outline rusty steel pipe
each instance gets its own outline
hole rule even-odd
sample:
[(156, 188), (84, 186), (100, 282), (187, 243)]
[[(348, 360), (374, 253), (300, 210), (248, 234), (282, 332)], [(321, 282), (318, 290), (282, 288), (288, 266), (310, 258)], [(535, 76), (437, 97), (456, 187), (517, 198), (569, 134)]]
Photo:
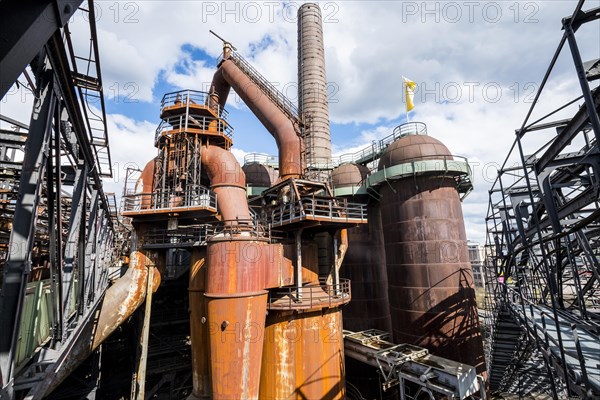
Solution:
[(142, 184), (141, 203), (141, 209), (147, 209), (151, 208), (151, 196), (153, 192), (154, 174), (155, 162), (154, 158), (147, 163), (142, 172), (140, 178)]
[(212, 395), (213, 400), (250, 399), (258, 399), (261, 367), (262, 361), (263, 333), (265, 323), (267, 302), (267, 291), (261, 291), (253, 293), (216, 295), (217, 294), (206, 294), (208, 306), (208, 314)]
[[(78, 340), (72, 344), (70, 350), (64, 353), (65, 357), (54, 364), (46, 374), (44, 381), (36, 386), (36, 390), (32, 394), (32, 399), (42, 399), (55, 389), (88, 357), (123, 323), (128, 319), (143, 302), (146, 296), (146, 290), (148, 275), (148, 266), (154, 267), (151, 260), (139, 251), (134, 251), (131, 256), (130, 266), (125, 274), (106, 290), (102, 302), (99, 306), (99, 318), (89, 320)], [(152, 285), (154, 293), (160, 285), (160, 274), (156, 269), (153, 275)]]
[(202, 165), (206, 170), (211, 183), (211, 188), (217, 195), (217, 208), (224, 221), (229, 221), (233, 224), (237, 224), (237, 219), (247, 223), (250, 219), (250, 215), (246, 197), (245, 174), (234, 156), (231, 152), (217, 146), (205, 145), (201, 151), (201, 161)]
[(276, 268), (277, 259), (270, 253), (273, 248), (264, 240), (258, 240), (251, 238), (239, 236), (231, 238), (213, 237), (208, 244), (206, 295), (208, 306), (207, 321), (209, 325), (211, 385), (213, 399), (258, 399), (258, 393), (262, 360), (263, 332), (267, 308), (267, 293), (265, 289), (265, 273)]
[(318, 311), (298, 313), (291, 311), (270, 311), (266, 322), (263, 352), (263, 367), (261, 372), (260, 399), (268, 400), (291, 399), (345, 399), (344, 347), (341, 312), (339, 308), (331, 308)]
[[(398, 343), (409, 343), (428, 348), (434, 354), (476, 367), (478, 373), (485, 373), (485, 362), (471, 267), (468, 256), (464, 219), (454, 177), (447, 175), (441, 164), (439, 169), (392, 181), (382, 186), (380, 203), (389, 281), (389, 297), (394, 341)], [(452, 159), (451, 153), (440, 141), (425, 135), (409, 135), (400, 138), (388, 146), (380, 161), (379, 169), (420, 160), (443, 159)]]
[(224, 106), (231, 86), (275, 139), (278, 147), (279, 155), (279, 172), (282, 180), (290, 178), (299, 178), (301, 174), (301, 141), (292, 122), (249, 77), (230, 60), (225, 59), (213, 77), (212, 89), (218, 94), (220, 106)]
[[(143, 303), (146, 295), (146, 283), (148, 276), (148, 265), (154, 268), (153, 263), (145, 254), (140, 251), (134, 251), (131, 256), (130, 266), (125, 275), (117, 280), (111, 287), (107, 289), (98, 320), (97, 327), (92, 345), (92, 350), (96, 348), (119, 326), (132, 315), (135, 310)], [(153, 290), (155, 293), (161, 282), (160, 274), (157, 269), (154, 274)]]
[(202, 399), (210, 399), (211, 393), (209, 351), (209, 339), (208, 324), (206, 324), (207, 312), (207, 300), (205, 296), (206, 284), (206, 248), (194, 247), (192, 251), (190, 272), (189, 291), (190, 329), (192, 361), (193, 394), (187, 400)]
[(214, 110), (218, 109), (220, 115), (224, 109), (231, 89), (231, 85), (229, 83), (224, 77), (221, 69), (220, 68), (215, 71), (211, 85), (210, 91), (209, 104), (210, 108)]

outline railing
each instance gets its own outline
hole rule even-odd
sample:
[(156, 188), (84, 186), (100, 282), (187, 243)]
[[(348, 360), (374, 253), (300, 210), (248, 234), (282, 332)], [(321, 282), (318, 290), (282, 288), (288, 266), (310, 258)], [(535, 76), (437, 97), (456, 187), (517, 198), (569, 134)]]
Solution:
[(238, 219), (234, 220), (225, 220), (212, 224), (212, 230), (211, 237), (219, 236), (224, 237), (243, 236), (257, 238), (270, 238), (270, 233), (269, 228), (260, 224), (257, 219), (245, 220), (247, 219)]
[[(466, 157), (445, 154), (443, 155), (432, 155), (418, 157), (406, 160), (405, 164), (410, 167), (406, 169), (411, 175), (421, 173), (433, 171), (444, 171), (458, 173), (457, 178), (457, 186), (460, 193), (464, 193), (463, 198), (473, 189), (472, 178), (472, 170)], [(379, 145), (374, 144), (356, 153), (342, 155), (330, 163), (320, 165), (321, 169), (332, 169), (342, 164), (353, 162), (357, 160), (365, 159), (379, 148), (384, 148), (400, 136), (390, 136), (381, 140)], [(276, 167), (278, 158), (277, 156), (260, 153), (250, 153), (245, 156), (244, 161), (245, 165), (256, 163), (270, 165)], [(372, 181), (374, 185), (381, 183), (370, 178), (378, 172), (374, 170), (373, 174), (367, 176), (364, 181), (357, 182), (357, 187), (366, 186), (373, 186), (368, 182)], [(387, 167), (382, 169), (382, 175), (389, 177), (393, 176), (386, 171), (397, 166)], [(382, 153), (381, 149), (378, 156)], [(430, 165), (433, 160), (434, 164)]]
[(269, 228), (262, 225), (255, 219), (248, 220), (244, 219), (239, 219), (235, 220), (227, 220), (209, 224), (179, 227), (177, 230), (159, 229), (152, 229), (144, 234), (143, 248), (174, 248), (183, 247), (206, 246), (209, 239), (216, 237), (223, 237), (227, 238), (237, 236), (242, 236), (254, 238), (270, 239), (270, 232)]
[(345, 304), (351, 300), (351, 287), (350, 280), (346, 279), (341, 279), (339, 284), (323, 284), (302, 286), (301, 288), (291, 287), (287, 287), (270, 291), (268, 299), (268, 309), (302, 309), (329, 308)]
[(224, 119), (203, 116), (189, 115), (187, 119), (183, 114), (178, 116), (174, 116), (163, 119), (157, 128), (155, 134), (155, 144), (158, 142), (162, 135), (168, 132), (176, 132), (180, 133), (185, 132), (189, 129), (199, 129), (205, 131), (209, 134), (217, 134), (217, 133), (230, 139), (233, 139), (233, 129)]
[(340, 222), (346, 222), (351, 223), (357, 220), (366, 221), (367, 217), (367, 212), (366, 205), (357, 203), (351, 203), (344, 199), (327, 199), (311, 197), (302, 199), (300, 201), (290, 202), (279, 207), (271, 211), (269, 223), (273, 225), (281, 225), (308, 219), (318, 219), (323, 221)]
[(124, 196), (123, 201), (123, 211), (126, 212), (150, 210), (164, 210), (187, 207), (203, 207), (216, 210), (217, 206), (217, 201), (216, 194), (208, 189), (204, 188), (200, 188), (196, 190), (180, 191), (175, 190), (167, 191), (162, 191), (154, 193), (142, 193)]
[(249, 153), (244, 156), (244, 165), (254, 164), (258, 164), (267, 165), (274, 167), (278, 167), (279, 163), (278, 156), (261, 153)]
[[(181, 105), (183, 106), (188, 104), (209, 105), (210, 99), (208, 93), (194, 90), (183, 90), (165, 94), (161, 101), (160, 110), (161, 114), (165, 108), (177, 105)], [(228, 112), (218, 104), (211, 104), (211, 107), (216, 107), (218, 114), (221, 118), (226, 119), (228, 115)]]
[(384, 150), (392, 143), (398, 139), (407, 135), (412, 134), (426, 135), (427, 131), (426, 124), (419, 122), (412, 122), (400, 125), (394, 129), (391, 135), (389, 135), (378, 141), (374, 141), (371, 145), (364, 148), (354, 153), (344, 154), (340, 156), (337, 160), (334, 160), (334, 164), (340, 165), (344, 163), (355, 163), (364, 164), (375, 160), (380, 157)]
[(160, 229), (152, 229), (145, 233), (143, 237), (144, 238), (143, 245), (144, 248), (162, 247), (189, 247), (202, 245), (206, 245), (208, 237), (214, 233), (214, 228), (210, 225), (200, 225), (202, 226), (184, 227), (180, 227), (176, 230)]
[(584, 386), (586, 393), (600, 393), (600, 357), (597, 352), (593, 351), (593, 345), (598, 343), (600, 336), (600, 327), (591, 320), (589, 324), (574, 320), (570, 315), (559, 312), (554, 315), (551, 307), (536, 303), (526, 298), (515, 289), (508, 287), (506, 296), (513, 298), (512, 302), (505, 302), (513, 314), (517, 316), (522, 324), (531, 336), (535, 338), (545, 354), (554, 357), (557, 365), (561, 365), (563, 357), (567, 364), (563, 374), (572, 379), (571, 384)]
[[(351, 163), (365, 164), (379, 158), (387, 147), (396, 140), (410, 134), (427, 135), (427, 128), (425, 124), (421, 122), (413, 122), (401, 125), (395, 128), (391, 134), (378, 141), (373, 141), (372, 144), (356, 152), (343, 154), (338, 157), (334, 157), (329, 163), (319, 163), (312, 166), (321, 169), (332, 169), (342, 164)], [(251, 153), (246, 156), (250, 159), (255, 158), (257, 163), (262, 163), (262, 158), (276, 160), (277, 156), (258, 153)]]
[(413, 134), (416, 135), (427, 135), (427, 127), (425, 123), (419, 122), (407, 122), (409, 123), (402, 124), (396, 127), (393, 131), (393, 136), (401, 137)]

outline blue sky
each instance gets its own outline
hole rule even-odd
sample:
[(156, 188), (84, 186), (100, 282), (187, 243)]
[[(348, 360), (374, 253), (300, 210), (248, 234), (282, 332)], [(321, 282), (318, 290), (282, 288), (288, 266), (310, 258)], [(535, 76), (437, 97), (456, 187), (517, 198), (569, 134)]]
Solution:
[[(444, 142), (454, 154), (468, 156), (474, 170), (475, 190), (463, 204), (468, 237), (478, 241), (484, 241), (488, 193), (496, 170), (506, 155), (514, 138), (514, 130), (520, 126), (561, 36), (561, 18), (571, 14), (575, 1), (507, 1), (322, 1), (327, 75), (333, 94), (330, 98), (331, 134), (334, 152), (338, 154), (354, 151), (390, 134), (393, 128), (404, 121), (402, 75), (417, 82), (416, 107), (410, 119), (427, 123), (429, 134)], [(268, 79), (294, 98), (297, 81), (295, 13), (302, 2), (241, 1), (96, 1), (97, 24), (115, 177), (104, 184), (107, 191), (121, 192), (124, 167), (132, 163), (142, 166), (154, 156), (153, 137), (158, 122), (159, 103), (164, 93), (182, 89), (206, 90), (211, 80), (222, 43), (209, 33), (210, 28), (231, 42)], [(276, 153), (275, 142), (248, 109), (232, 94), (227, 106), (234, 132), (234, 153), (240, 160), (248, 152)], [(578, 96), (580, 92), (570, 54), (563, 52), (533, 119)], [(1, 112), (26, 121), (29, 117), (31, 96), (16, 88), (0, 102)], [(596, 21), (576, 34), (584, 61), (600, 57), (600, 22)], [(70, 28), (79, 41), (74, 45), (84, 51), (88, 46), (84, 20), (76, 16)], [(571, 116), (579, 104), (575, 104), (556, 118)], [(587, 0), (586, 8), (600, 7), (600, 0)]]

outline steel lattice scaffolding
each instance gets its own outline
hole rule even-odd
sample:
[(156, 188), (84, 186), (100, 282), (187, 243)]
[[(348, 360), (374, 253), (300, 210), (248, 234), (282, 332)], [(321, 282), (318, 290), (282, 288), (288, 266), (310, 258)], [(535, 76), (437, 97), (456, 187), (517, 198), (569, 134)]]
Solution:
[[(563, 19), (563, 36), (525, 120), (516, 133), (516, 139), (491, 189), (487, 219), (488, 238), (486, 243), (488, 366), (491, 388), (498, 391), (545, 392), (556, 398), (575, 395), (584, 398), (596, 398), (600, 393), (600, 305), (598, 299), (600, 288), (600, 124), (599, 59), (583, 63), (575, 35), (582, 26), (600, 18), (600, 8), (584, 10), (583, 0), (577, 6), (572, 16)], [(580, 96), (531, 124), (530, 119), (558, 59), (567, 43), (582, 91)], [(569, 119), (557, 119), (556, 115), (577, 102), (583, 103)], [(541, 374), (547, 375), (550, 379), (538, 379)]]
[[(0, 398), (22, 396), (30, 390), (40, 396), (56, 382), (56, 369), (78, 348), (81, 362), (91, 353), (85, 345), (79, 349), (80, 338), (88, 338), (95, 314), (104, 299), (114, 258), (113, 245), (116, 205), (103, 190), (102, 177), (112, 175), (102, 88), (93, 3), (80, 7), (82, 1), (68, 2), (47, 1), (34, 4), (3, 2), (1, 8), (0, 36), (4, 38), (0, 54), (2, 66), (2, 97), (28, 64), (34, 78), (26, 77), (35, 99), (29, 124), (2, 117), (12, 128), (2, 130), (0, 136), (0, 191), (2, 210), (0, 218), (2, 222), (0, 269), (2, 273), (0, 299)], [(75, 52), (67, 20), (77, 12), (83, 14), (88, 22), (89, 50), (84, 55)], [(73, 392), (90, 392), (93, 387), (72, 387)], [(32, 18), (39, 22), (28, 25)]]

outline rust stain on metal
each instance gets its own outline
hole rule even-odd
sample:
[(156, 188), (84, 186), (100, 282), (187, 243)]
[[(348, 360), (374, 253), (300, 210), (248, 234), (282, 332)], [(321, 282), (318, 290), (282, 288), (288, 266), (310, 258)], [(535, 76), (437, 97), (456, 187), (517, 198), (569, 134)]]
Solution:
[(153, 159), (147, 163), (142, 172), (140, 178), (142, 185), (142, 192), (141, 209), (147, 209), (151, 208), (151, 195), (153, 191), (154, 176), (155, 160)]
[(247, 399), (258, 399), (259, 389), (259, 380), (262, 361), (263, 329), (265, 322), (267, 298), (267, 291), (243, 295), (237, 294), (206, 294), (208, 301), (208, 312), (212, 398), (216, 400)]
[(192, 356), (193, 388), (193, 395), (199, 399), (209, 399), (211, 394), (209, 351), (209, 336), (207, 320), (207, 300), (205, 296), (206, 284), (206, 249), (202, 248), (194, 248), (192, 252), (190, 272), (189, 291), (190, 319), (190, 332)]
[(330, 309), (318, 312), (295, 313), (290, 311), (271, 311), (267, 319), (263, 352), (263, 368), (261, 374), (260, 399), (279, 399), (344, 399), (345, 393), (343, 343), (341, 313), (339, 309)]
[[(479, 373), (485, 370), (482, 340), (478, 326), (478, 319), (471, 267), (469, 263), (461, 204), (456, 188), (456, 181), (451, 177), (444, 177), (444, 170), (437, 173), (398, 180), (382, 186), (380, 203), (389, 280), (389, 295), (394, 337), (394, 342), (414, 344), (428, 348), (434, 354), (471, 365), (476, 366)], [(390, 145), (380, 162), (379, 168), (424, 159), (451, 158), (448, 149), (436, 139), (423, 135), (410, 135), (399, 139)]]
[[(146, 283), (148, 275), (148, 266), (153, 265), (147, 256), (140, 251), (134, 251), (131, 256), (131, 264), (125, 275), (116, 281), (106, 292), (97, 322), (97, 326), (92, 346), (92, 350), (96, 348), (141, 305), (145, 298), (146, 292)], [(153, 275), (160, 275), (158, 271)], [(153, 285), (158, 281), (153, 280)]]
[(224, 106), (231, 86), (257, 117), (265, 127), (275, 138), (279, 152), (279, 173), (282, 180), (290, 178), (298, 178), (302, 175), (301, 148), (301, 141), (292, 122), (252, 80), (229, 59), (224, 56), (224, 61), (214, 75), (211, 86), (218, 95), (220, 104)]
[[(388, 279), (381, 217), (379, 208), (372, 204), (368, 207), (368, 224), (360, 225), (347, 231), (348, 248), (340, 270), (340, 276), (351, 280), (352, 300), (343, 310), (344, 328), (354, 331), (360, 331), (368, 329), (377, 329), (392, 333), (388, 293)], [(343, 164), (332, 171), (332, 184), (335, 188), (358, 187), (370, 171), (366, 166), (349, 163)]]
[[(302, 254), (302, 281), (306, 284), (315, 284), (319, 283), (318, 247), (316, 243), (312, 242), (303, 242), (301, 250)], [(289, 262), (293, 272), (293, 263), (292, 261), (295, 257), (295, 245), (291, 244), (287, 244), (283, 246), (286, 262)], [(293, 276), (291, 276), (291, 283), (293, 283)]]
[(234, 221), (239, 220), (246, 225), (250, 220), (250, 215), (247, 203), (246, 194), (246, 184), (245, 175), (239, 164), (231, 152), (217, 146), (208, 145), (202, 147), (201, 156), (202, 166), (206, 168), (211, 184), (211, 188), (217, 195), (218, 202), (217, 206), (223, 220), (228, 221)]

